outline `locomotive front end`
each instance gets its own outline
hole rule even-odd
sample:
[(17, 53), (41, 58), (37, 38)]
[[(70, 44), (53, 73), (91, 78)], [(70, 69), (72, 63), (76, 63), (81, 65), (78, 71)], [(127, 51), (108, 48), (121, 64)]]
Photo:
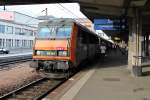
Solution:
[(35, 40), (34, 46), (33, 49), (33, 62), (31, 63), (31, 67), (35, 68), (37, 72), (39, 72), (41, 75), (52, 78), (64, 78), (68, 76), (70, 67), (71, 66), (70, 57), (70, 40), (72, 28), (72, 26), (67, 24), (61, 23), (57, 23), (57, 21), (54, 23), (49, 23), (47, 22), (39, 24), (39, 28), (37, 37)]
[(70, 51), (68, 46), (67, 48), (68, 43), (67, 40), (36, 40), (35, 45), (36, 46), (32, 49), (34, 50), (33, 55), (33, 61), (34, 59), (32, 66), (32, 67), (36, 68), (37, 71), (43, 72), (43, 73), (48, 75), (48, 74), (52, 76), (52, 74), (52, 72), (54, 76), (55, 75), (54, 73), (57, 73), (58, 72), (60, 76), (64, 76), (60, 74), (62, 73), (60, 72), (64, 73), (69, 69), (69, 65), (70, 59), (69, 53)]

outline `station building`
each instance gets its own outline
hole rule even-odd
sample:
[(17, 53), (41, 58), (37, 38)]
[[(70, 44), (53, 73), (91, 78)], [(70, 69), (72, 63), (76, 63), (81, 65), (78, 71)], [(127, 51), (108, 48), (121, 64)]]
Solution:
[(0, 48), (6, 48), (10, 49), (21, 48), (32, 48), (33, 42), (34, 39), (37, 31), (37, 27), (39, 20), (33, 17), (20, 13), (16, 12), (4, 11), (2, 12), (0, 12)]

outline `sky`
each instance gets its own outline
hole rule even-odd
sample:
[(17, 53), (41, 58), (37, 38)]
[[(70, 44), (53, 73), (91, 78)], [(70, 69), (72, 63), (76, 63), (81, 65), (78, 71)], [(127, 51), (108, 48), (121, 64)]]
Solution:
[[(45, 15), (45, 11), (43, 11), (46, 7), (48, 10), (48, 15), (51, 15), (58, 18), (85, 18), (87, 17), (83, 15), (81, 11), (80, 13), (80, 7), (78, 3), (70, 3), (60, 4), (56, 3), (58, 4), (49, 4), (33, 5), (21, 5), (17, 6), (19, 5), (15, 6), (16, 5), (10, 6), (6, 6), (6, 10), (9, 11), (15, 11), (25, 14), (29, 15), (33, 17), (42, 16), (40, 15)], [(3, 6), (0, 6), (0, 11), (3, 11)], [(69, 10), (66, 10), (67, 9)]]

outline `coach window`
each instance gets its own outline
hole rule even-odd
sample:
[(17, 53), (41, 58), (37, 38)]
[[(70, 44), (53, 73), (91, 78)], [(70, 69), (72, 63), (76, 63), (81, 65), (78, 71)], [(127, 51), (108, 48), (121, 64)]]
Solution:
[(4, 25), (0, 25), (0, 33), (4, 33), (5, 31), (5, 26)]
[(87, 42), (87, 37), (88, 33), (87, 35), (85, 30), (83, 30), (79, 29), (79, 38), (81, 42), (81, 43), (86, 44)]
[(83, 34), (81, 29), (79, 27), (78, 34), (78, 38), (77, 38), (79, 42), (80, 43), (84, 42), (82, 41), (83, 39), (83, 35), (82, 37)]
[(89, 39), (90, 39), (90, 43), (93, 44), (94, 44), (96, 40), (95, 39), (94, 35), (91, 35)]
[[(84, 38), (83, 43), (86, 44), (89, 42), (89, 34), (91, 33), (86, 32), (85, 30), (84, 33)], [(85, 33), (89, 33), (87, 34)], [(91, 38), (91, 37), (90, 36), (90, 38)]]
[(13, 34), (13, 27), (11, 26), (7, 26), (7, 30), (6, 28), (8, 34)]

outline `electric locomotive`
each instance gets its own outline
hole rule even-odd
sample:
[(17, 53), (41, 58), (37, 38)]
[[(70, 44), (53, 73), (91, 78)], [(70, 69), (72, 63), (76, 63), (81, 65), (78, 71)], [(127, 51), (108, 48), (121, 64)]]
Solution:
[(97, 46), (99, 42), (99, 37), (93, 32), (84, 26), (71, 19), (65, 18), (67, 19), (55, 19), (39, 23), (38, 28), (38, 32), (34, 42), (33, 51), (33, 61), (31, 65), (31, 67), (33, 67), (41, 74), (47, 77), (54, 78), (63, 78), (67, 77), (76, 69), (77, 69), (79, 64), (83, 61), (87, 59), (92, 59), (94, 56), (95, 58)]

